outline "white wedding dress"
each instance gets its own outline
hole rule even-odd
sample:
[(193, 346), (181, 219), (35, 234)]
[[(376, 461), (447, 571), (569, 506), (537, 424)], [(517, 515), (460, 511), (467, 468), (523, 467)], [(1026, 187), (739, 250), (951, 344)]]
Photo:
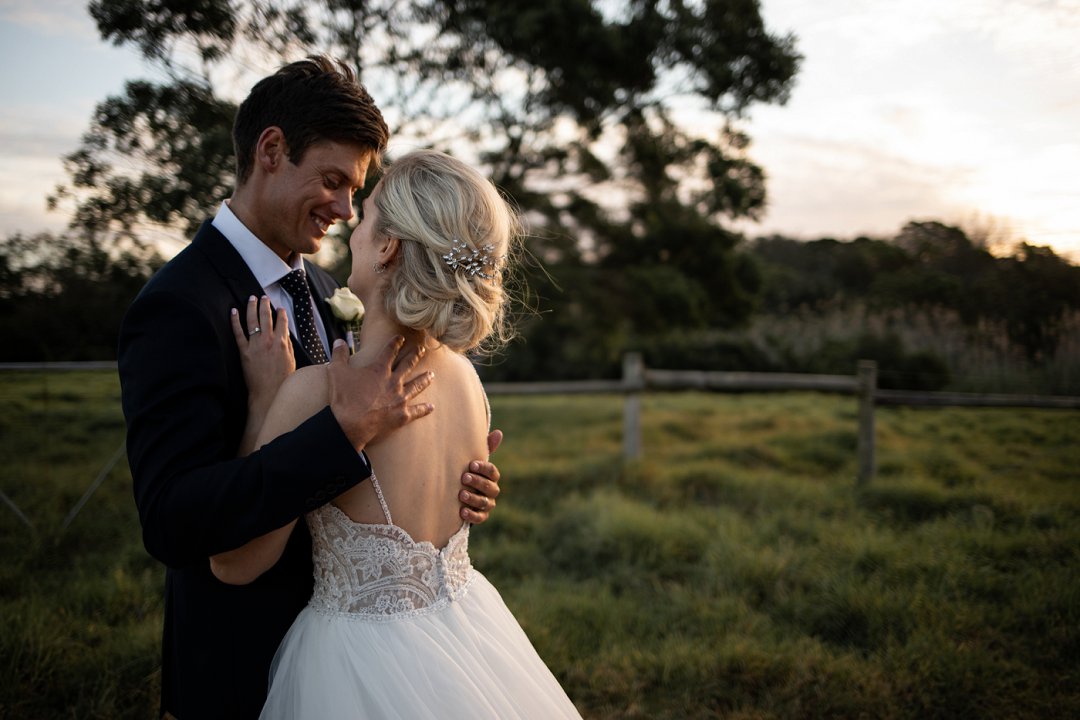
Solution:
[(394, 525), (374, 473), (371, 479), (386, 518), (386, 524), (356, 523), (331, 503), (305, 516), (312, 536), (315, 583), (313, 597), (291, 626), (272, 661), (270, 690), (260, 718), (299, 720), (391, 719), (416, 720), (537, 718), (544, 720), (581, 717), (496, 591), (483, 575), (472, 568), (468, 552), (469, 524), (464, 524), (440, 550), (428, 542), (415, 542), (406, 531)]

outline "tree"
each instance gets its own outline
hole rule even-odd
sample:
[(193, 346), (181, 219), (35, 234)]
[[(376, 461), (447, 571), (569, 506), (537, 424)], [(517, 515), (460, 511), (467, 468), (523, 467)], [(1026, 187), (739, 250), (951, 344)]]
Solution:
[(101, 360), (115, 358), (119, 327), (125, 309), (161, 261), (161, 257), (148, 248), (126, 245), (105, 248), (90, 235), (40, 233), (32, 236), (13, 235), (0, 240), (0, 335), (6, 340), (0, 347), (0, 361)]
[(907, 252), (892, 242), (861, 236), (848, 243), (831, 238), (803, 241), (777, 236), (756, 239), (749, 247), (749, 254), (757, 263), (763, 277), (760, 307), (766, 313), (783, 313), (801, 306), (811, 307), (836, 301), (867, 300), (877, 303), (884, 294), (881, 290), (882, 283), (906, 271), (914, 262)]
[(1050, 248), (1020, 244), (1010, 256), (994, 257), (982, 243), (973, 242), (961, 228), (934, 221), (908, 222), (891, 241), (860, 238), (848, 243), (827, 239), (803, 242), (781, 237), (760, 238), (750, 245), (750, 256), (758, 262), (763, 278), (762, 301), (765, 312), (779, 314), (802, 305), (814, 311), (838, 304), (862, 303), (873, 309), (912, 308), (942, 308), (954, 311), (969, 328), (984, 319), (1003, 324), (1009, 340), (1034, 363), (1052, 356), (1058, 345), (1066, 312), (1080, 308), (1080, 268), (1057, 256)]
[[(541, 308), (587, 316), (576, 328), (601, 333), (605, 342), (587, 341), (605, 355), (586, 353), (581, 367), (610, 366), (620, 349), (640, 338), (675, 329), (738, 323), (749, 314), (757, 281), (752, 267), (732, 251), (741, 238), (723, 227), (727, 220), (758, 214), (765, 201), (763, 172), (747, 158), (749, 140), (735, 125), (752, 102), (785, 101), (799, 62), (792, 37), (775, 37), (764, 28), (757, 0), (626, 0), (617, 3), (583, 0), (507, 3), (494, 0), (277, 0), (94, 0), (89, 7), (105, 40), (136, 45), (164, 80), (129, 82), (123, 94), (100, 103), (81, 147), (67, 158), (71, 183), (57, 191), (53, 202), (74, 204), (76, 224), (102, 233), (133, 234), (147, 222), (187, 231), (210, 212), (232, 180), (228, 133), (236, 99), (222, 98), (223, 79), (236, 76), (237, 56), (273, 55), (272, 66), (318, 49), (348, 59), (385, 109), (396, 134), (469, 156), (480, 162), (532, 220), (531, 252), (549, 267), (530, 276)], [(567, 335), (534, 351), (566, 360)]]
[(232, 180), (231, 120), (236, 108), (216, 98), (205, 85), (179, 77), (170, 84), (156, 84), (146, 81), (127, 81), (123, 96), (109, 98), (98, 105), (91, 129), (84, 135), (82, 147), (64, 159), (71, 178), (71, 187), (60, 186), (48, 202), (52, 208), (69, 199), (76, 201), (71, 226), (86, 233), (137, 238), (142, 225), (178, 226), (186, 233), (193, 233), (210, 208), (225, 196)]
[(1000, 279), (995, 288), (991, 308), (1004, 318), (1010, 338), (1024, 349), (1030, 361), (1038, 361), (1053, 355), (1058, 346), (1062, 322), (1066, 311), (1080, 308), (1080, 268), (1057, 256), (1051, 248), (1022, 243), (1014, 254), (999, 261)]

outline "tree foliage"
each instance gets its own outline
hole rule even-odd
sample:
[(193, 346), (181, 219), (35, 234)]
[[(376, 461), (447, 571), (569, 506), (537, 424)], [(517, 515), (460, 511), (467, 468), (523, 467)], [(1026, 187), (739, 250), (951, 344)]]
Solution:
[(91, 129), (84, 135), (82, 147), (65, 158), (72, 186), (59, 188), (49, 201), (53, 208), (68, 199), (76, 200), (71, 227), (100, 236), (116, 234), (137, 238), (140, 225), (179, 225), (186, 234), (195, 230), (207, 211), (225, 196), (232, 180), (231, 118), (235, 109), (214, 97), (205, 86), (186, 80), (177, 80), (167, 85), (135, 80), (126, 83), (123, 95), (109, 98), (97, 106)]
[(1055, 352), (1061, 323), (1066, 311), (1080, 309), (1080, 268), (1055, 254), (1050, 248), (1021, 243), (1011, 255), (998, 257), (973, 242), (961, 228), (934, 221), (908, 222), (891, 241), (861, 237), (847, 244), (828, 239), (806, 242), (779, 237), (758, 239), (748, 250), (759, 264), (763, 278), (762, 311), (781, 314), (799, 307), (821, 307), (831, 303), (858, 301), (880, 309), (910, 307), (937, 307), (955, 311), (965, 323), (974, 324), (981, 320), (1004, 321), (1010, 340), (1035, 363)]
[(99, 360), (115, 358), (117, 337), (124, 311), (162, 259), (150, 249), (135, 245), (105, 248), (89, 235), (43, 233), (31, 236), (16, 234), (0, 240), (0, 334), (5, 340), (0, 346), (0, 362), (24, 361)]
[(121, 95), (100, 102), (80, 148), (67, 157), (70, 180), (51, 200), (74, 208), (74, 225), (103, 237), (136, 235), (147, 224), (188, 232), (211, 211), (233, 182), (229, 130), (237, 98), (224, 91), (254, 57), (269, 68), (311, 52), (327, 52), (351, 62), (389, 116), (397, 136), (469, 156), (483, 164), (498, 185), (517, 202), (531, 222), (530, 250), (547, 268), (529, 271), (535, 300), (544, 317), (563, 317), (550, 341), (540, 322), (526, 322), (530, 363), (517, 356), (502, 372), (516, 377), (518, 366), (574, 374), (600, 374), (610, 369), (622, 349), (641, 338), (678, 329), (739, 323), (750, 313), (757, 280), (752, 267), (733, 251), (741, 238), (724, 227), (726, 220), (756, 216), (765, 202), (764, 174), (748, 157), (749, 140), (735, 124), (752, 103), (785, 101), (799, 63), (793, 38), (773, 35), (763, 25), (758, 0), (622, 0), (553, 0), (510, 4), (493, 0), (93, 0), (89, 8), (104, 39), (137, 47), (161, 78), (129, 82)]

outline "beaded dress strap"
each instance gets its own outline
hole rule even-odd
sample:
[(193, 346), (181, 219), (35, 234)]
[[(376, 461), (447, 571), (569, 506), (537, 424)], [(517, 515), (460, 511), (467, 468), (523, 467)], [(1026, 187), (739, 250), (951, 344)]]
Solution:
[(393, 525), (394, 524), (387, 504), (376, 476), (373, 468), (369, 479), (375, 491), (388, 525)]

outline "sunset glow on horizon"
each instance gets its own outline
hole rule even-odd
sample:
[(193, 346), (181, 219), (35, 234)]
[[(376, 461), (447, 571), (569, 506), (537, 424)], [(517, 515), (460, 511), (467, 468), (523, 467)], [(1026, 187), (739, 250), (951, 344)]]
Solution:
[[(737, 125), (751, 137), (750, 157), (767, 172), (768, 207), (759, 222), (736, 225), (749, 236), (780, 234), (801, 239), (893, 236), (909, 220), (937, 220), (970, 229), (991, 227), (1006, 241), (1045, 245), (1080, 263), (1080, 86), (1080, 1), (1000, 0), (914, 0), (901, 4), (881, 0), (853, 3), (842, 0), (763, 0), (761, 9), (771, 33), (793, 35), (804, 59), (787, 105), (753, 106)], [(67, 179), (60, 158), (77, 148), (96, 102), (120, 91), (125, 81), (149, 75), (133, 49), (115, 48), (100, 40), (82, 0), (0, 0), (0, 52), (8, 69), (0, 86), (5, 102), (0, 115), (0, 233), (59, 231), (68, 218), (45, 211), (45, 197)]]

